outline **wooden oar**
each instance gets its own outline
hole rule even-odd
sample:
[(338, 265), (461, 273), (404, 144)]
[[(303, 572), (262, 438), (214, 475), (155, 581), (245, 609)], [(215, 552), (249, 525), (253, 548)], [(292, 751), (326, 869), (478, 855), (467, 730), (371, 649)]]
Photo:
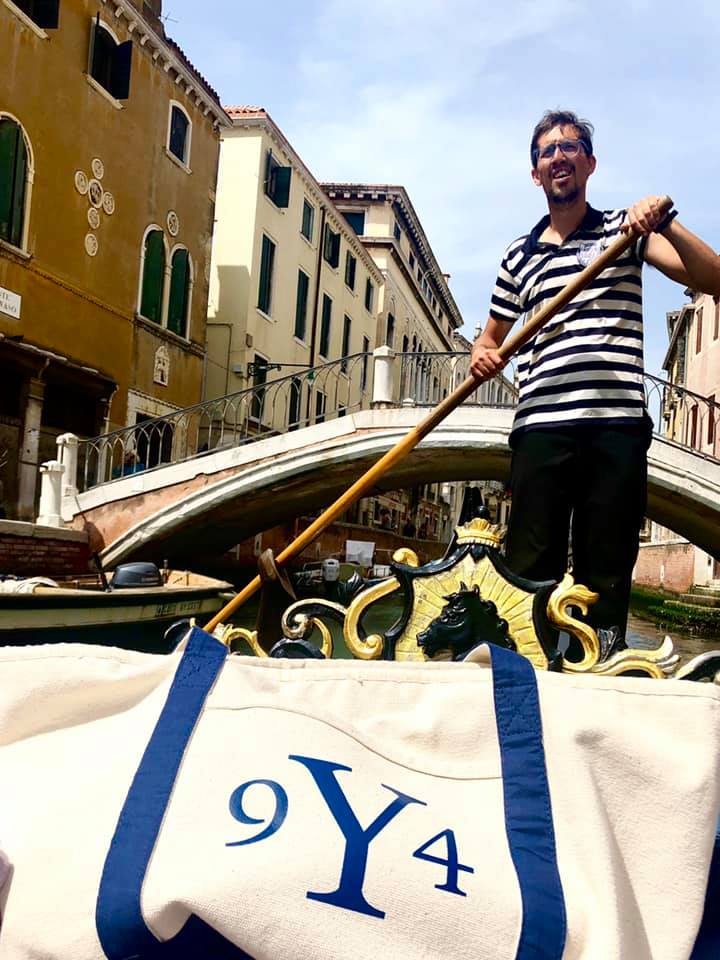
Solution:
[[(274, 559), (279, 566), (299, 554), (319, 536), (325, 528), (371, 491), (378, 481), (396, 464), (405, 458), (423, 438), (439, 424), (478, 387), (479, 382), (472, 374), (450, 394), (425, 418), (379, 460)], [(504, 342), (498, 351), (505, 362), (531, 339), (560, 309), (568, 303), (611, 263), (625, 252), (637, 239), (637, 234), (628, 232), (615, 240), (590, 264), (569, 282), (565, 288), (513, 335)], [(205, 629), (210, 632), (223, 622), (261, 587), (261, 578), (257, 576), (209, 621)], [(663, 211), (668, 211), (672, 206), (672, 200), (666, 196), (662, 202)]]

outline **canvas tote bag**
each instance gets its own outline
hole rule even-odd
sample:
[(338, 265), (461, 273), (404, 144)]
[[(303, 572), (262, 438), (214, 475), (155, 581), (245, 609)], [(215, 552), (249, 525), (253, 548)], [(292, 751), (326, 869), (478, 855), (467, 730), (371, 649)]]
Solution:
[(1, 898), (1, 960), (176, 960), (182, 958), (252, 958), (258, 960), (357, 960), (368, 957), (459, 960), (683, 960), (691, 955), (703, 909), (718, 803), (718, 691), (709, 685), (536, 673), (518, 654), (480, 646), (466, 663), (424, 664), (255, 660), (227, 656), (223, 645), (196, 628), (181, 650), (165, 657), (82, 645), (0, 649), (0, 842), (13, 871)]

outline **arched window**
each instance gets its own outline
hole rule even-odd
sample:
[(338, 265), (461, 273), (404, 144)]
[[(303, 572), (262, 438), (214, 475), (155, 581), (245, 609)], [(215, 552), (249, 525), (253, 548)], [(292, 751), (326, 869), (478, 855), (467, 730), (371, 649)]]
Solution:
[(158, 324), (162, 324), (162, 312), (165, 274), (165, 249), (163, 233), (161, 229), (151, 229), (146, 235), (144, 244), (142, 282), (140, 312), (143, 317)]
[(0, 238), (17, 247), (22, 247), (25, 220), (29, 165), (27, 148), (20, 124), (8, 117), (0, 117)]
[(190, 160), (190, 145), (191, 123), (188, 115), (178, 103), (171, 103), (168, 137), (168, 151), (185, 166), (189, 166)]
[(167, 326), (169, 330), (182, 337), (187, 337), (189, 299), (190, 299), (191, 274), (190, 261), (188, 251), (182, 247), (173, 252), (171, 263), (171, 275)]

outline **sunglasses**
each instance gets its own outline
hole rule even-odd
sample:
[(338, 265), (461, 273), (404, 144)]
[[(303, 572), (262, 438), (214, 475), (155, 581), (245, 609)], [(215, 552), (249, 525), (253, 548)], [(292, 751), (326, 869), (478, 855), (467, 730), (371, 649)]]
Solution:
[(533, 166), (536, 167), (539, 159), (551, 159), (554, 155), (557, 148), (559, 148), (562, 154), (566, 157), (571, 159), (577, 157), (581, 147), (585, 151), (586, 155), (590, 156), (592, 152), (590, 145), (585, 139), (581, 138), (576, 140), (566, 140), (558, 141), (548, 144), (541, 149), (536, 147), (532, 151), (532, 156)]

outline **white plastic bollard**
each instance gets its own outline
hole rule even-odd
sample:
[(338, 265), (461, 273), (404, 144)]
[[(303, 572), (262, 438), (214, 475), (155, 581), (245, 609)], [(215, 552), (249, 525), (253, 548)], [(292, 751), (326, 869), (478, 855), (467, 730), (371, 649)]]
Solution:
[(77, 481), (78, 447), (79, 441), (77, 436), (72, 433), (65, 433), (58, 436), (56, 441), (58, 450), (58, 460), (64, 467), (64, 473), (62, 485), (62, 497), (74, 497), (77, 493)]
[(41, 489), (39, 511), (36, 523), (40, 525), (61, 528), (65, 526), (61, 514), (61, 491), (62, 479), (65, 468), (58, 460), (44, 462), (40, 467), (41, 481)]
[(374, 367), (372, 406), (393, 404), (393, 366), (396, 354), (389, 346), (382, 346), (373, 350)]

